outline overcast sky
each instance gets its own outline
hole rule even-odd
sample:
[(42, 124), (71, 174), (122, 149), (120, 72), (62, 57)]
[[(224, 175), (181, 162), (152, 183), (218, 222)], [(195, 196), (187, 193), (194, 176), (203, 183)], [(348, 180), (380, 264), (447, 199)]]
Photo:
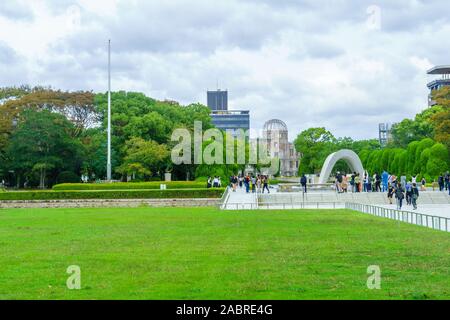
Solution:
[(427, 107), (427, 81), (432, 79), (425, 71), (434, 65), (450, 64), (450, 20), (448, 0), (385, 0), (381, 1), (307, 0), (224, 0), (220, 1), (182, 0), (115, 0), (108, 1), (92, 0), (0, 0), (0, 87), (24, 84), (49, 86), (66, 90), (92, 90), (102, 92), (107, 90), (107, 39), (112, 40), (112, 90), (140, 91), (154, 98), (176, 100), (183, 104), (198, 102), (206, 104), (206, 90), (219, 88), (229, 90), (229, 109), (250, 109), (252, 128), (260, 129), (266, 120), (277, 118), (287, 122), (292, 140), (300, 131), (312, 126), (324, 126), (337, 136), (350, 136), (354, 138), (377, 138), (379, 122), (394, 122), (413, 115)]

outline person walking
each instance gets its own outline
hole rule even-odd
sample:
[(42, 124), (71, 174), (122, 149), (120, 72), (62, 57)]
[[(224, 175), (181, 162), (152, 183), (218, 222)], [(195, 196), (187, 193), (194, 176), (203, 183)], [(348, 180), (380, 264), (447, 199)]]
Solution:
[(412, 195), (411, 196), (412, 200), (413, 210), (416, 210), (417, 208), (417, 200), (419, 196), (419, 191), (416, 183), (413, 183), (412, 186), (411, 191)]
[(355, 190), (358, 194), (360, 191), (360, 177), (358, 172), (355, 177)]
[(307, 193), (307, 179), (305, 175), (304, 173), (300, 179), (300, 183), (303, 189), (303, 192), (306, 193)]
[(256, 191), (256, 180), (257, 180), (255, 176), (253, 174), (251, 180), (252, 185), (251, 187), (252, 193), (255, 193)]
[(403, 199), (405, 198), (404, 191), (404, 190), (401, 183), (399, 182), (397, 182), (397, 186), (395, 190), (395, 196), (397, 200), (397, 210), (401, 210), (402, 206)]
[(392, 201), (394, 192), (394, 188), (392, 184), (390, 182), (388, 185), (387, 194), (388, 200), (391, 205), (392, 203)]
[(408, 181), (405, 186), (406, 196), (406, 201), (407, 205), (411, 205), (412, 201), (412, 184)]
[(388, 189), (388, 184), (389, 174), (385, 171), (383, 171), (381, 178), (382, 176), (382, 192), (386, 192)]
[(246, 193), (249, 193), (250, 191), (250, 177), (247, 175), (249, 174), (247, 174), (244, 179), (244, 183), (246, 191)]
[(444, 176), (441, 174), (438, 178), (439, 191), (443, 191), (444, 189)]
[(264, 190), (267, 189), (267, 192), (270, 193), (268, 186), (268, 177), (266, 176), (264, 176), (263, 181), (263, 189), (262, 193), (264, 193)]

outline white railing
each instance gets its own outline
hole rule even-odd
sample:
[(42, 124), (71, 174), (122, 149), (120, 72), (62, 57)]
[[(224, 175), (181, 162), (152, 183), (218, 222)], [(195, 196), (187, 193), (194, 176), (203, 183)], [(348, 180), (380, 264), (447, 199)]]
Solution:
[(371, 205), (356, 203), (351, 203), (345, 202), (345, 208), (373, 215), (378, 217), (382, 217), (395, 220), (439, 230), (443, 231), (450, 232), (450, 218), (448, 218), (420, 213), (417, 212), (405, 211), (388, 208)]

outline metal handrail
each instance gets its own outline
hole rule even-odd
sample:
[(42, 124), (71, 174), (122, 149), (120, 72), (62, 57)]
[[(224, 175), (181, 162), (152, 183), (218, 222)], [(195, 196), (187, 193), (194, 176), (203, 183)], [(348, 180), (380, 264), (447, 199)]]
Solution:
[(432, 215), (425, 214), (416, 212), (406, 211), (370, 205), (358, 203), (353, 203), (345, 202), (345, 208), (380, 217), (391, 219), (416, 225), (432, 228), (432, 229), (450, 232), (450, 218)]

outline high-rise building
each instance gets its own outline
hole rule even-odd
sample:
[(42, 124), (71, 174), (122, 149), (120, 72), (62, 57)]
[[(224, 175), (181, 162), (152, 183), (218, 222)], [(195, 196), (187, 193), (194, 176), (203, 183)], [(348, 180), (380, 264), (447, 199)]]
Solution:
[(223, 110), (228, 110), (228, 90), (222, 91), (219, 89), (215, 91), (207, 91), (207, 105), (212, 111)]
[(427, 72), (428, 75), (441, 75), (441, 78), (437, 79), (435, 79), (427, 84), (427, 86), (430, 90), (430, 93), (428, 97), (428, 102), (429, 106), (433, 106), (437, 103), (432, 99), (432, 92), (441, 88), (444, 86), (450, 86), (450, 65), (443, 65), (441, 66), (436, 66), (429, 70)]
[(250, 128), (250, 117), (249, 110), (228, 110), (228, 91), (216, 90), (218, 91), (207, 91), (207, 104), (211, 111), (210, 115), (211, 115), (212, 122), (218, 129), (226, 131), (227, 130), (232, 131), (235, 136), (236, 130), (241, 129), (245, 131)]

